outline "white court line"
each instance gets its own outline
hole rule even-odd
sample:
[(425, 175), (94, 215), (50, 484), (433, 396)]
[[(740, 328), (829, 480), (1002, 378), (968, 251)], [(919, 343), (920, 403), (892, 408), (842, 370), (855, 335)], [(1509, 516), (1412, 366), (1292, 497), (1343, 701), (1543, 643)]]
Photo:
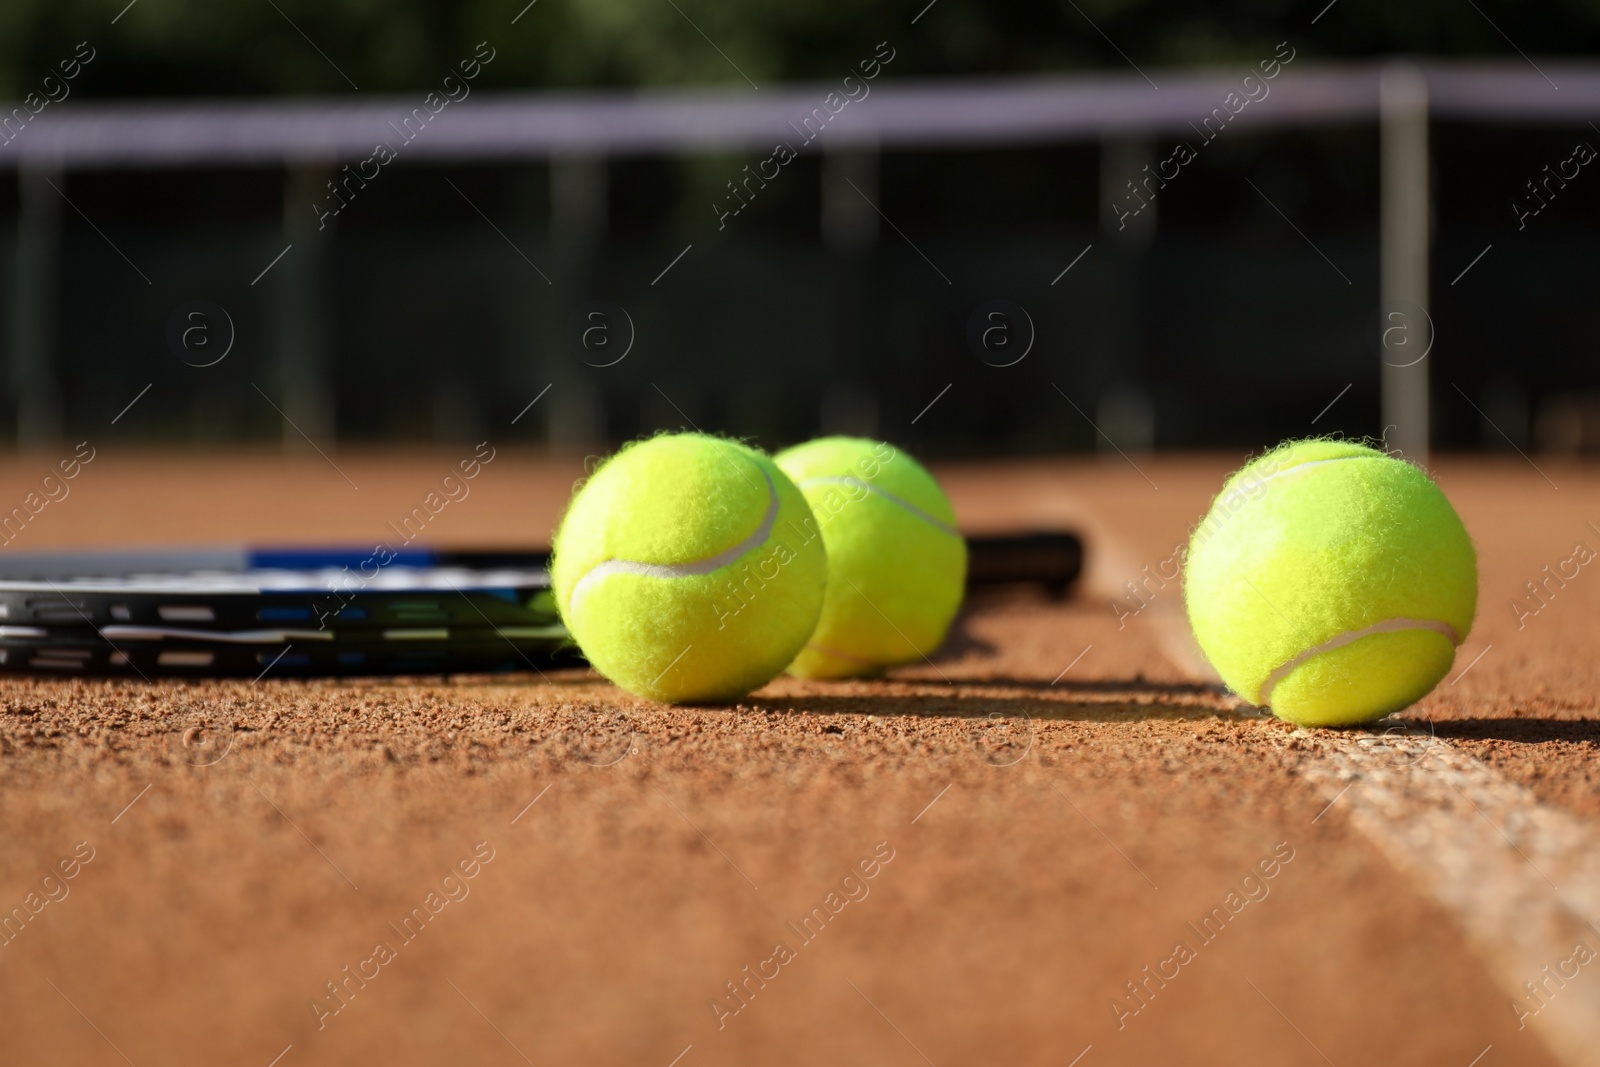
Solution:
[[(1344, 813), (1395, 866), (1450, 912), (1488, 967), (1489, 975), (1513, 1001), (1536, 1007), (1522, 983), (1544, 981), (1542, 970), (1570, 958), (1578, 941), (1600, 948), (1593, 921), (1600, 917), (1600, 838), (1575, 815), (1540, 804), (1530, 792), (1449, 743), (1426, 737), (1385, 739), (1373, 746), (1374, 734), (1321, 731), (1305, 736), (1326, 757), (1305, 767), (1306, 778), (1326, 790), (1349, 788)], [(1547, 1005), (1525, 1023), (1563, 1063), (1574, 1065), (1600, 1065), (1600, 975), (1581, 971), (1550, 995)]]

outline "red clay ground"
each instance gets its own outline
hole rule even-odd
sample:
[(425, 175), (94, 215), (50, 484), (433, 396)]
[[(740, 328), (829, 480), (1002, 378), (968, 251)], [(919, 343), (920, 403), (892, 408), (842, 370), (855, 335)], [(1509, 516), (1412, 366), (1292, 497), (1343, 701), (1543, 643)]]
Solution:
[[(0, 910), (21, 906), (80, 841), (92, 857), (0, 952), (4, 1063), (370, 1063), (781, 1064), (1072, 1064), (1186, 1063), (1413, 1064), (1505, 1065), (1554, 1063), (1437, 905), (1420, 895), (1343, 818), (1300, 774), (1315, 752), (1291, 727), (1251, 715), (1201, 674), (1185, 641), (1176, 582), (1120, 630), (1109, 601), (1123, 581), (1168, 558), (1237, 457), (1138, 461), (1149, 481), (1118, 460), (953, 467), (941, 471), (968, 529), (1071, 523), (1088, 534), (1091, 571), (1076, 599), (1054, 604), (1025, 593), (975, 603), (945, 657), (881, 683), (775, 683), (737, 707), (668, 709), (632, 699), (587, 675), (322, 683), (111, 684), (18, 680), (0, 685)], [(1492, 649), (1411, 713), (1551, 804), (1595, 820), (1597, 578), (1585, 568), (1521, 626), (1509, 602), (1581, 540), (1600, 549), (1599, 470), (1528, 465), (1443, 460), (1438, 473), (1481, 549), (1480, 619), (1456, 666)], [(460, 456), (336, 456), (342, 475), (317, 458), (119, 456), (107, 447), (9, 549), (116, 543), (368, 541), (417, 503)], [(582, 464), (502, 453), (428, 531), (434, 543), (496, 545), (543, 541)], [(1184, 941), (1195, 953), (1134, 1015), (1128, 990)], [(57, 457), (9, 459), (0, 470), (0, 501), (19, 499)], [(1257, 895), (1207, 944), (1189, 926), (1246, 889)], [(790, 927), (819, 906), (831, 919), (808, 943)], [(419, 905), (430, 920), (408, 943), (394, 929)], [(725, 985), (765, 969), (741, 1008)], [(874, 878), (842, 882), (865, 858)], [(476, 876), (442, 881), (463, 860)]]

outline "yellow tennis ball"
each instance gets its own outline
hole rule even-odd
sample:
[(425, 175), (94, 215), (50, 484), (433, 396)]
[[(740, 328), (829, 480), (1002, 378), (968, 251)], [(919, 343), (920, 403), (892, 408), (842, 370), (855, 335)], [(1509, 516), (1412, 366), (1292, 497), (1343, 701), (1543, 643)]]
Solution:
[(828, 585), (820, 619), (809, 643), (789, 667), (790, 674), (814, 679), (870, 674), (887, 666), (920, 660), (938, 648), (963, 599), (967, 559), (966, 543), (956, 529), (954, 512), (936, 480), (910, 456), (880, 441), (830, 436), (779, 453), (774, 460), (798, 485), (810, 503), (828, 555)]
[(1253, 704), (1270, 707), (1278, 717), (1306, 726), (1351, 725), (1379, 718), (1420, 700), (1447, 673), (1474, 620), (1477, 595), (1476, 559), (1471, 540), (1448, 500), (1423, 470), (1364, 445), (1336, 440), (1307, 440), (1282, 444), (1232, 476), (1191, 538), (1183, 587), (1188, 616), (1201, 648), (1231, 690)]
[(673, 434), (630, 444), (604, 463), (575, 495), (554, 539), (550, 577), (561, 616), (590, 663), (604, 676), (635, 694), (667, 702), (713, 701), (737, 698), (778, 675), (806, 643), (822, 607), (827, 571), (824, 544), (811, 528), (813, 517), (804, 497), (768, 455), (732, 441), (701, 434)]

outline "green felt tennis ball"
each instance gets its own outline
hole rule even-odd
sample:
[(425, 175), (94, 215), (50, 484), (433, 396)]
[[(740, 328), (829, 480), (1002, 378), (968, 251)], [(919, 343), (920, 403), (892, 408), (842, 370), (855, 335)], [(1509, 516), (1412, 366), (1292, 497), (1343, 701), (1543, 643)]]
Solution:
[(870, 674), (887, 666), (919, 660), (937, 650), (962, 601), (967, 563), (966, 543), (956, 529), (953, 508), (933, 477), (910, 456), (880, 441), (830, 436), (779, 453), (775, 461), (799, 486), (812, 508), (829, 560), (827, 591), (820, 619), (809, 643), (789, 667), (790, 674), (814, 679)]
[(1448, 670), (1475, 617), (1477, 586), (1475, 550), (1459, 518), (1439, 488), (1419, 468), (1363, 445), (1331, 439), (1285, 443), (1233, 474), (1192, 536), (1183, 590), (1190, 623), (1203, 650), (1226, 684), (1242, 698), (1306, 727), (1348, 725), (1369, 721), (1404, 708), (1427, 694)]
[(735, 442), (701, 434), (674, 434), (630, 444), (604, 463), (575, 495), (555, 537), (550, 576), (561, 616), (590, 663), (607, 678), (635, 694), (667, 702), (716, 701), (736, 698), (776, 677), (803, 647), (820, 614), (826, 584), (827, 560), (804, 496), (767, 455)]

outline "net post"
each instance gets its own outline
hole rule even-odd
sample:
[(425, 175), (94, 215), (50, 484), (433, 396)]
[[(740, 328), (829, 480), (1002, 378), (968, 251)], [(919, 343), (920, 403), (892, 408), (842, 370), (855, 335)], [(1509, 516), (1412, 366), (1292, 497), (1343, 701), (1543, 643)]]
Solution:
[(62, 170), (58, 165), (29, 163), (18, 167), (19, 212), (12, 291), (12, 322), (9, 376), (15, 406), (17, 444), (23, 448), (54, 445), (62, 433), (62, 401), (54, 363), (59, 286), (62, 197), (51, 184), (62, 184)]
[(283, 239), (292, 248), (270, 277), (276, 286), (277, 328), (275, 358), (276, 392), (283, 410), (282, 441), (286, 451), (306, 449), (306, 439), (319, 445), (331, 445), (336, 430), (333, 394), (327, 379), (326, 359), (327, 331), (323, 262), (332, 219), (343, 207), (333, 183), (336, 168), (330, 164), (292, 163), (284, 176)]
[(1430, 440), (1430, 398), (1428, 361), (1423, 356), (1434, 339), (1428, 307), (1431, 215), (1429, 199), (1429, 104), (1427, 76), (1415, 63), (1395, 59), (1381, 69), (1379, 77), (1380, 163), (1381, 180), (1379, 349), (1381, 362), (1381, 408), (1385, 444), (1416, 463), (1427, 465)]
[(820, 228), (824, 246), (836, 255), (851, 256), (869, 252), (878, 243), (880, 218), (874, 205), (879, 201), (880, 152), (876, 145), (855, 145), (841, 150), (824, 150), (821, 154), (820, 183)]

